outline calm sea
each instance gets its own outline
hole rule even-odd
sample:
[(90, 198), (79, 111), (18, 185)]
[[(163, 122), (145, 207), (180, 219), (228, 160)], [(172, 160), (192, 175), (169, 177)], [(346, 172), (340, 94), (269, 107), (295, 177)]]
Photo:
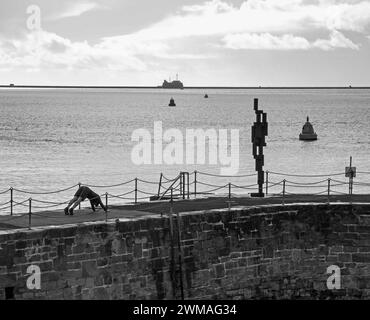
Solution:
[[(154, 121), (162, 121), (163, 129), (178, 128), (185, 134), (185, 129), (240, 129), (240, 142), (239, 175), (254, 173), (254, 160), (252, 154), (250, 136), (251, 126), (255, 120), (253, 108), (253, 98), (259, 98), (261, 109), (268, 113), (269, 131), (265, 153), (265, 170), (290, 174), (323, 175), (343, 173), (332, 178), (345, 182), (344, 169), (349, 163), (349, 157), (353, 155), (353, 165), (361, 172), (370, 172), (370, 90), (341, 89), (315, 90), (195, 90), (127, 89), (123, 90), (51, 89), (36, 90), (4, 89), (0, 92), (0, 192), (12, 187), (24, 191), (45, 192), (66, 188), (79, 183), (94, 185), (114, 185), (137, 177), (143, 180), (157, 182), (161, 171), (168, 179), (176, 176), (180, 170), (191, 172), (195, 170), (215, 174), (220, 174), (220, 165), (135, 165), (131, 159), (131, 151), (136, 143), (131, 141), (131, 134), (135, 129), (144, 128), (152, 132)], [(326, 182), (318, 183), (327, 177), (300, 178), (296, 177), (286, 177), (290, 182), (286, 192), (324, 192)], [(35, 195), (14, 191), (14, 200), (20, 202), (30, 197), (40, 201), (63, 202), (75, 193), (75, 188), (58, 194)], [(198, 174), (199, 181), (216, 186), (231, 182), (240, 186), (247, 186), (256, 182), (254, 177), (230, 178), (219, 178)], [(301, 142), (297, 138), (308, 115), (318, 135), (318, 140), (314, 142)], [(114, 188), (95, 188), (99, 193), (122, 194), (134, 189), (134, 182)], [(149, 193), (157, 192), (158, 185), (139, 182), (139, 190)], [(294, 187), (294, 182), (318, 182), (317, 187), (309, 188)], [(370, 193), (370, 185), (355, 185), (354, 192)], [(370, 175), (358, 173), (355, 182), (370, 182)], [(348, 186), (333, 182), (333, 190), (346, 192)], [(270, 174), (269, 181), (278, 182), (285, 177)], [(9, 200), (9, 192), (0, 196), (0, 205)], [(174, 109), (167, 106), (171, 96), (175, 99), (177, 105)], [(212, 189), (211, 186), (198, 184), (198, 191)], [(234, 188), (234, 193), (251, 192), (251, 190)], [(109, 202), (121, 202), (129, 199), (110, 199)], [(281, 192), (280, 185), (270, 191)], [(132, 192), (122, 198), (134, 197)], [(28, 209), (19, 205), (19, 211)], [(143, 193), (138, 196), (144, 198), (148, 195)], [(208, 99), (203, 98), (205, 93), (209, 95)], [(47, 206), (40, 202), (39, 207)]]

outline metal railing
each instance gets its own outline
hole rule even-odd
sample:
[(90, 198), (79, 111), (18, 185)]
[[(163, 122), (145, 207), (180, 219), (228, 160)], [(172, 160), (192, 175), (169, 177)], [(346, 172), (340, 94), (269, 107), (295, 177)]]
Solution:
[[(42, 195), (54, 195), (72, 190), (77, 187), (86, 186), (93, 188), (104, 188), (105, 193), (100, 193), (100, 197), (105, 198), (106, 207), (111, 199), (136, 204), (151, 200), (168, 200), (173, 201), (177, 199), (194, 199), (201, 196), (215, 197), (224, 197), (228, 208), (230, 209), (238, 196), (245, 196), (255, 191), (258, 183), (233, 183), (232, 180), (241, 179), (243, 182), (249, 178), (257, 178), (256, 173), (234, 176), (219, 175), (200, 171), (192, 172), (180, 172), (175, 178), (168, 178), (161, 173), (159, 181), (151, 181), (135, 178), (121, 183), (110, 185), (95, 185), (79, 183), (69, 187), (51, 191), (34, 191), (11, 187), (0, 192), (1, 197), (5, 197), (8, 193), (10, 199), (0, 204), (0, 213), (9, 213), (10, 217), (17, 217), (28, 214), (31, 222), (32, 211), (36, 209), (40, 211), (55, 209), (68, 204), (69, 200), (56, 202), (42, 199)], [(370, 181), (354, 181), (350, 179), (346, 182), (338, 177), (345, 174), (337, 172), (327, 174), (315, 174), (309, 175), (289, 174), (271, 171), (265, 171), (265, 195), (272, 197), (280, 197), (283, 205), (288, 196), (297, 195), (326, 196), (325, 202), (330, 202), (330, 197), (337, 195), (353, 195), (354, 185), (370, 190)], [(122, 187), (129, 188), (129, 190), (121, 193), (113, 194), (109, 189)], [(370, 172), (359, 171), (356, 178), (369, 176)], [(25, 195), (30, 197), (16, 201), (15, 195), (20, 196)], [(15, 208), (22, 208), (22, 213), (14, 216)], [(154, 191), (146, 190), (143, 186), (150, 186)], [(217, 179), (223, 179), (222, 183), (217, 184)], [(5, 223), (8, 219), (2, 219), (1, 222)], [(203, 178), (208, 177), (212, 183)], [(155, 206), (161, 206), (157, 202)]]

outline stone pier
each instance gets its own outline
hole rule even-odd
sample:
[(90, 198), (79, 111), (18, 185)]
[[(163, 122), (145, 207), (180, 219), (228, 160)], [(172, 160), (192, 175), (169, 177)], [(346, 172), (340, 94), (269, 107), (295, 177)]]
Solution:
[[(150, 215), (129, 219), (116, 219), (58, 226), (43, 226), (32, 229), (6, 230), (0, 232), (0, 299), (177, 299), (181, 298), (180, 277), (182, 277), (185, 299), (327, 299), (370, 298), (370, 205), (345, 203), (321, 204), (306, 203), (281, 205), (277, 204), (181, 213), (179, 231), (175, 214), (172, 238), (168, 216)], [(27, 286), (27, 269), (31, 264), (41, 269), (41, 290), (31, 290)], [(332, 290), (327, 288), (328, 268), (333, 265), (338, 266), (341, 272), (341, 288)], [(182, 274), (180, 272), (177, 231), (181, 232)]]

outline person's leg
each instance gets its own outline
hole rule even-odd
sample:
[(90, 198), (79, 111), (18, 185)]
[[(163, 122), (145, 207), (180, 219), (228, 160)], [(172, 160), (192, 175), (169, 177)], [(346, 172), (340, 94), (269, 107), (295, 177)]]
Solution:
[(92, 209), (94, 213), (95, 211), (95, 205), (93, 200), (90, 200), (91, 209)]

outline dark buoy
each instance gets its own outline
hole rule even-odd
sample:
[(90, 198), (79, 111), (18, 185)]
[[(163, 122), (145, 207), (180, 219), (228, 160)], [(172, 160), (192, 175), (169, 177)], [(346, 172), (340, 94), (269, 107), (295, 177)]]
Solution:
[(169, 106), (176, 106), (175, 102), (173, 98), (171, 98), (169, 104)]
[(205, 94), (204, 98), (208, 98), (208, 94)]
[(309, 122), (309, 118), (307, 115), (307, 121), (304, 125), (302, 129), (302, 133), (299, 135), (299, 139), (305, 141), (310, 141), (317, 140), (317, 135), (314, 131), (312, 124)]

